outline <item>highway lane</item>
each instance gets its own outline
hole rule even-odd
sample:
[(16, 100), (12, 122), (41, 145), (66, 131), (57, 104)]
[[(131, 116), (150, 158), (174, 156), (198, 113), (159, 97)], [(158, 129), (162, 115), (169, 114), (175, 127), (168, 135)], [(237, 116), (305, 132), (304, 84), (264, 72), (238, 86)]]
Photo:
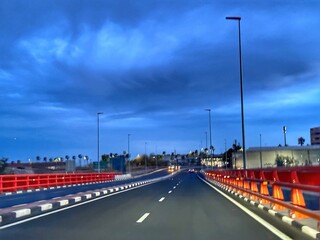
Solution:
[(165, 170), (159, 171), (143, 176), (137, 177), (130, 179), (126, 180), (116, 181), (86, 185), (77, 186), (62, 188), (49, 189), (45, 190), (41, 190), (37, 192), (32, 192), (28, 193), (28, 192), (16, 194), (8, 195), (0, 195), (0, 208), (7, 208), (12, 206), (30, 203), (38, 201), (51, 199), (54, 198), (71, 194), (75, 194), (81, 192), (103, 188), (134, 182), (166, 176), (169, 173)]
[[(173, 176), (172, 178), (143, 187), (115, 195), (73, 208), (0, 230), (0, 240), (13, 239), (17, 240), (28, 239), (88, 239), (92, 240), (97, 239), (206, 239), (280, 239), (277, 236), (214, 190), (197, 178), (196, 174), (184, 172)], [(290, 237), (296, 239), (307, 239), (305, 235), (283, 228)]]

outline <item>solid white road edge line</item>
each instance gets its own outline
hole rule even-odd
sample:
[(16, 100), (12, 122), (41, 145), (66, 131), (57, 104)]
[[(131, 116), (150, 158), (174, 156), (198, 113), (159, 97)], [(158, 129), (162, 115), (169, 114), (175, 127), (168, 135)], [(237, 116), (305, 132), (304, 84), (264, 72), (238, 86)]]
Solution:
[(18, 225), (23, 223), (26, 222), (41, 218), (58, 212), (64, 211), (68, 209), (74, 208), (79, 206), (93, 202), (101, 199), (109, 197), (129, 191), (146, 186), (161, 181), (161, 180), (157, 181), (151, 182), (150, 183), (143, 185), (139, 186), (129, 189), (119, 192), (117, 192), (106, 195), (79, 203), (59, 209), (55, 210), (39, 215), (22, 220), (9, 224), (1, 226), (0, 225), (0, 230), (3, 229)]
[(165, 198), (166, 197), (161, 197), (163, 198), (159, 199), (159, 202), (162, 202)]
[(221, 191), (207, 182), (201, 178), (200, 178), (202, 181), (215, 190), (234, 204), (262, 225), (273, 233), (281, 239), (286, 240), (292, 239), (291, 238), (276, 228), (248, 209)]
[(142, 223), (150, 214), (151, 213), (145, 213), (145, 214), (135, 222), (139, 223)]

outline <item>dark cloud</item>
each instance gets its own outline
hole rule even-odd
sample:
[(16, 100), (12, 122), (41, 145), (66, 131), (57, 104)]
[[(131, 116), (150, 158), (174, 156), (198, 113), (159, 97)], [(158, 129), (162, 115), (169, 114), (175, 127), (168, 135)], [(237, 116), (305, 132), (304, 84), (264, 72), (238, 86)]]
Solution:
[[(4, 90), (0, 93), (2, 121), (0, 125), (2, 145), (3, 155), (14, 156), (15, 143), (21, 147), (20, 156), (29, 155), (40, 149), (45, 154), (54, 151), (55, 145), (57, 154), (83, 149), (93, 155), (95, 139), (96, 112), (103, 111), (102, 126), (113, 139), (101, 138), (107, 148), (122, 152), (124, 137), (129, 131), (136, 136), (136, 152), (142, 151), (137, 142), (156, 141), (164, 148), (168, 146), (165, 142), (181, 147), (181, 151), (198, 147), (208, 126), (206, 108), (212, 108), (213, 117), (214, 145), (223, 145), (225, 137), (230, 142), (240, 137), (239, 78), (238, 32), (236, 22), (226, 21), (225, 17), (231, 15), (241, 15), (245, 106), (249, 145), (257, 144), (256, 135), (263, 129), (275, 129), (285, 123), (304, 134), (299, 124), (304, 118), (297, 112), (305, 112), (304, 126), (307, 130), (317, 124), (320, 115), (313, 110), (317, 105), (316, 99), (319, 94), (319, 68), (318, 27), (320, 23), (318, 13), (319, 1), (271, 1), (266, 2), (248, 1), (131, 1), (127, 0), (111, 1), (100, 0), (42, 1), (29, 1), (3, 0), (0, 4), (0, 27), (2, 34), (0, 41), (0, 87)], [(268, 143), (279, 142), (279, 136), (268, 135)], [(18, 142), (11, 141), (14, 135), (18, 137)]]

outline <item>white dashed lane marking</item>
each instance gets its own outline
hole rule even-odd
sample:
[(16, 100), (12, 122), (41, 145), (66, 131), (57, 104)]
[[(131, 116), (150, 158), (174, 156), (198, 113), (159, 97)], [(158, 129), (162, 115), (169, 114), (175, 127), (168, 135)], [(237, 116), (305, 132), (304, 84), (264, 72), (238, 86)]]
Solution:
[(151, 213), (145, 213), (145, 214), (135, 222), (139, 223), (142, 223), (150, 214)]

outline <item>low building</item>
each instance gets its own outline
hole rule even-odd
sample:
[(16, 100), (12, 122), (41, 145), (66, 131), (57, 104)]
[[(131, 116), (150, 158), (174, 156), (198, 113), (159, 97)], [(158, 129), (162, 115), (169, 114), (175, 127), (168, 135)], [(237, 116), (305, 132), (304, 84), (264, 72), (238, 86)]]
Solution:
[(310, 141), (311, 145), (320, 145), (320, 127), (314, 127), (316, 128), (311, 128), (310, 131)]
[[(284, 166), (295, 166), (316, 165), (320, 165), (320, 145), (311, 145), (306, 146), (297, 146), (275, 147), (250, 147), (246, 152), (246, 165), (248, 169), (252, 168), (269, 167), (275, 167), (283, 165)], [(239, 153), (237, 161), (237, 168), (243, 168), (242, 154), (241, 156)]]

